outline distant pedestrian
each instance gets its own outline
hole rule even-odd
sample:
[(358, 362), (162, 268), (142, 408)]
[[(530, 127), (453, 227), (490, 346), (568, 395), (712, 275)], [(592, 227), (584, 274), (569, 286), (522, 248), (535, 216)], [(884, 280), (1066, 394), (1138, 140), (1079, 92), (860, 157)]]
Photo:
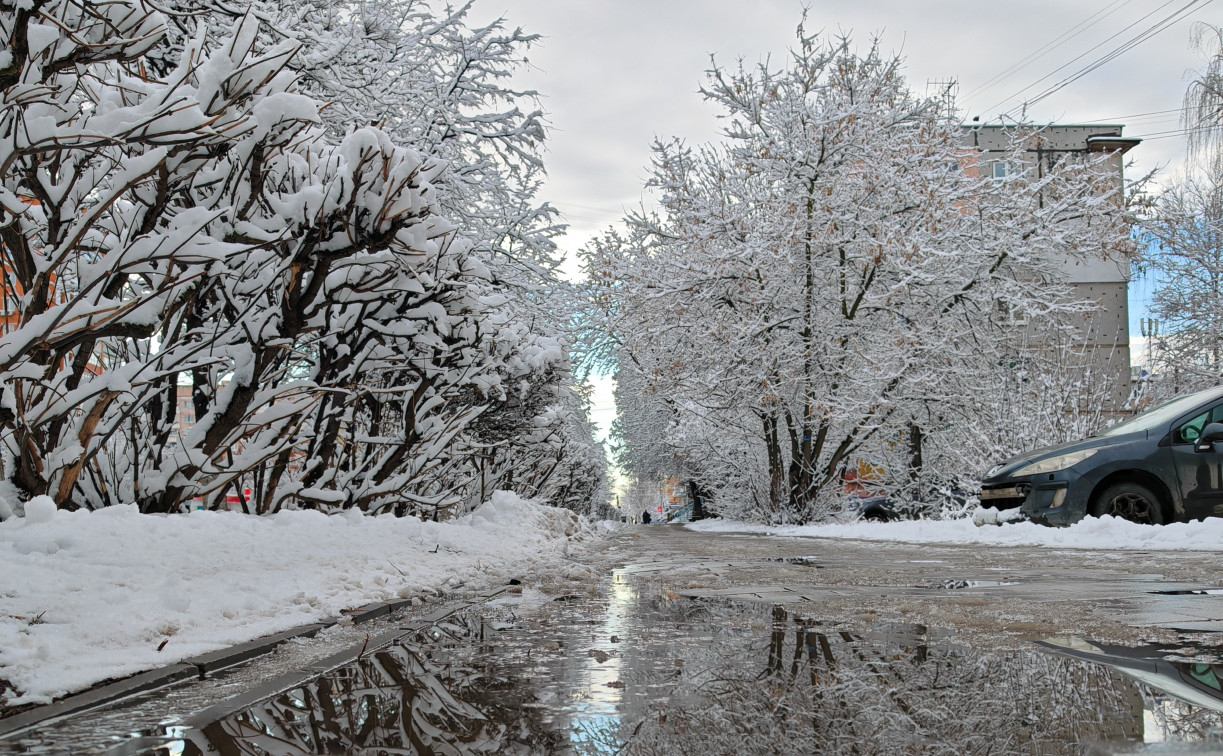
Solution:
[(648, 525), (651, 524), (651, 515), (649, 510), (644, 510), (642, 516), (642, 524)]

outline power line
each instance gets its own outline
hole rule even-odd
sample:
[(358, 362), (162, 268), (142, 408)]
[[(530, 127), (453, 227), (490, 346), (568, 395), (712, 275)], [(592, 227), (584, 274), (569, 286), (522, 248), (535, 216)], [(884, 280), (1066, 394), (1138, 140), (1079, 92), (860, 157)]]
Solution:
[[(1024, 103), (1030, 105), (1049, 96), (1069, 84), (1096, 69), (1166, 28), (1198, 6), (1204, 0), (1190, 0), (1190, 2), (1145, 29), (1136, 36), (1113, 49), (1078, 71), (1040, 93), (1037, 97)], [(988, 111), (1016, 98), (1054, 76), (1176, 2), (1178, 0), (1168, 0), (1160, 6), (1044, 76), (1010, 96), (985, 109)], [(1004, 117), (1013, 113), (1016, 109), (1004, 113)]]
[[(1180, 122), (1179, 117), (1164, 117), (1160, 118), (1134, 119), (1127, 119), (1121, 124), (1132, 129), (1143, 128), (1150, 128), (1167, 124), (1176, 124)], [(1114, 123), (1118, 119), (1108, 119), (1110, 120), (1092, 121), (1102, 123)]]
[(1164, 110), (1115, 116), (1113, 116), (1097, 120), (1106, 122), (1111, 121), (1121, 121), (1133, 119), (1137, 119), (1149, 116), (1172, 114), (1173, 113), (1179, 114), (1182, 110), (1179, 108)]
[(1008, 101), (1012, 100), (1057, 74), (1101, 47), (1110, 42), (1172, 4), (1178, 0), (1168, 0), (1164, 4), (1108, 37), (1069, 61), (1014, 94), (991, 106), (987, 110), (992, 110)]
[(1194, 126), (1196, 127), (1182, 128), (1150, 132), (1146, 134), (1138, 134), (1133, 136), (1144, 140), (1161, 139), (1187, 135), (1191, 133), (1212, 129), (1212, 126)]
[(1130, 4), (1134, 0), (1115, 0), (1111, 4), (1098, 11), (1064, 32), (1038, 49), (985, 82), (966, 94), (964, 99), (969, 99), (990, 89), (995, 82), (1000, 82), (1011, 77), (1048, 52), (1051, 52), (1097, 23), (1126, 5)]
[(1145, 141), (1151, 141), (1151, 139), (1169, 139), (1175, 137), (1184, 137), (1200, 131), (1211, 131), (1214, 126), (1206, 125), (1192, 126), (1187, 128), (1183, 126), (1179, 128), (1168, 128), (1162, 131), (1153, 131), (1145, 133), (1140, 133), (1134, 136)]
[(561, 214), (561, 218), (566, 221), (581, 221), (594, 224), (605, 224), (611, 222), (606, 218), (595, 218), (587, 216), (573, 214), (562, 212)]
[(1132, 39), (1066, 78), (1025, 103), (1029, 106), (1037, 103), (1048, 97), (1082, 77), (1100, 68), (1118, 57), (1170, 27), (1178, 21), (1193, 13), (1200, 6), (1201, 0), (1191, 0), (1190, 2)]

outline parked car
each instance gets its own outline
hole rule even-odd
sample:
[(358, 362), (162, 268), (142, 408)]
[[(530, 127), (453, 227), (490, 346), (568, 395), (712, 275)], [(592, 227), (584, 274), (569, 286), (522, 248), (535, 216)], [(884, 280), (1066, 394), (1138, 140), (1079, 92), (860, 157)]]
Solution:
[(1223, 515), (1223, 386), (1175, 399), (1081, 441), (1031, 451), (1008, 460), (990, 470), (982, 481), (981, 504), (1004, 509), (1019, 507), (1029, 519), (1049, 525), (1068, 525), (1088, 516), (1113, 515), (1139, 523), (1159, 524)]
[(887, 496), (878, 495), (874, 496), (858, 497), (848, 499), (846, 509), (855, 515), (857, 519), (872, 521), (880, 521), (887, 522), (900, 519), (900, 515), (896, 512), (893, 501)]

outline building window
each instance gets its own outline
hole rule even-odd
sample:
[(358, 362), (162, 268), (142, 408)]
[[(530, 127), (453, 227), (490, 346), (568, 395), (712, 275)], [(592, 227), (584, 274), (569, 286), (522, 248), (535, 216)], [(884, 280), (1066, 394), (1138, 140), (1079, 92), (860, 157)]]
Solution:
[(1006, 178), (1009, 172), (1007, 163), (1003, 161), (1000, 161), (992, 163), (992, 178), (1000, 180)]
[(1028, 325), (1029, 321), (1028, 313), (1023, 309), (1013, 307), (1009, 302), (1002, 300), (998, 300), (996, 304), (996, 322), (1001, 325), (1013, 327), (1022, 327)]

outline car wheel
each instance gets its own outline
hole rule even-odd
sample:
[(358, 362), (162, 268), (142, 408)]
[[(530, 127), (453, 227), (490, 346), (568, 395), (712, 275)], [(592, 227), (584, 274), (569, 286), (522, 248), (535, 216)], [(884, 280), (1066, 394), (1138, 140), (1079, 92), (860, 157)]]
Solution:
[(1091, 514), (1097, 516), (1112, 515), (1135, 523), (1161, 525), (1164, 521), (1161, 503), (1159, 497), (1147, 487), (1133, 482), (1120, 482), (1112, 485), (1105, 489), (1096, 497)]

